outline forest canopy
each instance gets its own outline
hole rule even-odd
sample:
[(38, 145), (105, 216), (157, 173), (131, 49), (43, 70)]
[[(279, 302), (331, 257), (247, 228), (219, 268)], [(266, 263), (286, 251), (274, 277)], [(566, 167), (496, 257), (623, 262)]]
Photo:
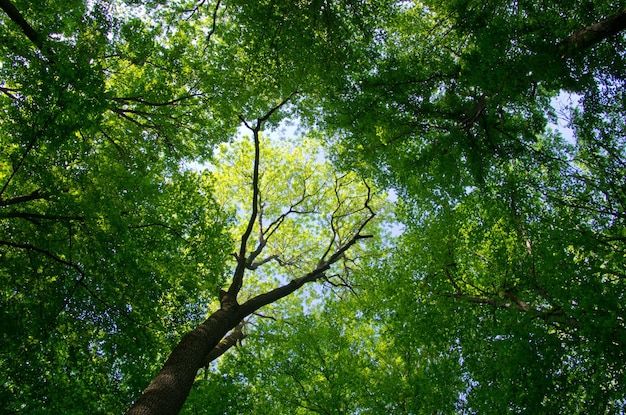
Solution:
[(0, 411), (9, 414), (243, 414), (622, 413), (626, 408), (626, 335), (624, 297), (626, 290), (626, 7), (607, 1), (340, 0), (266, 1), (222, 0), (0, 1)]

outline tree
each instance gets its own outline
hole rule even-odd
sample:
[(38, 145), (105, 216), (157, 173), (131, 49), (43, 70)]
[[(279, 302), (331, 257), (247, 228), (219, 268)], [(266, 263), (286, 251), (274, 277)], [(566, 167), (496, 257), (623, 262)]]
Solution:
[[(200, 368), (208, 365), (207, 357), (227, 333), (262, 307), (275, 302), (301, 288), (305, 284), (334, 277), (342, 283), (345, 277), (340, 271), (335, 271), (335, 265), (347, 259), (346, 253), (359, 241), (373, 236), (362, 232), (374, 216), (371, 189), (365, 184), (356, 187), (351, 176), (328, 177), (328, 173), (321, 171), (321, 178), (310, 167), (301, 172), (283, 172), (274, 168), (261, 171), (261, 130), (265, 122), (288, 101), (284, 100), (251, 125), (243, 121), (252, 134), (253, 142), (252, 173), (243, 177), (251, 182), (251, 199), (247, 211), (251, 212), (240, 238), (239, 249), (234, 253), (235, 261), (233, 275), (228, 289), (221, 291), (219, 309), (211, 314), (205, 321), (184, 337), (172, 352), (157, 376), (128, 413), (133, 414), (164, 413), (178, 413), (185, 401)], [(247, 271), (255, 270), (274, 261), (286, 269), (280, 273), (290, 279), (283, 282), (279, 277), (277, 286), (248, 294), (249, 298), (242, 300), (240, 296)], [(224, 193), (236, 209), (243, 209), (240, 189), (236, 188)], [(286, 178), (287, 183), (281, 184), (261, 182), (262, 175)], [(244, 158), (233, 160), (230, 168), (240, 172), (246, 158), (244, 153)], [(300, 158), (300, 163), (316, 157), (314, 153)], [(285, 163), (282, 159), (273, 156), (269, 162)], [(304, 217), (294, 224), (291, 217), (295, 215)], [(285, 232), (284, 239), (278, 240), (278, 232)], [(296, 237), (305, 238), (298, 243)], [(259, 234), (255, 239), (252, 232)]]
[[(570, 5), (509, 3), (436, 2), (426, 6), (410, 5), (400, 14), (380, 21), (382, 26), (367, 66), (345, 72), (345, 81), (324, 104), (338, 132), (329, 142), (339, 161), (395, 187), (402, 196), (404, 232), (391, 259), (376, 264), (364, 277), (365, 295), (350, 305), (361, 312), (358, 327), (371, 327), (387, 336), (377, 345), (392, 343), (382, 354), (374, 346), (342, 342), (355, 325), (352, 321), (336, 328), (344, 348), (372, 356), (372, 361), (350, 360), (352, 377), (358, 378), (361, 368), (384, 368), (390, 379), (373, 386), (369, 377), (362, 381), (379, 394), (377, 403), (341, 376), (344, 366), (335, 367), (332, 341), (299, 340), (292, 344), (289, 337), (264, 328), (247, 336), (253, 351), (223, 366), (224, 379), (231, 379), (240, 389), (234, 400), (245, 405), (240, 413), (269, 411), (262, 402), (290, 413), (331, 413), (341, 406), (324, 406), (311, 391), (330, 395), (345, 389), (352, 393), (345, 411), (392, 410), (396, 413), (456, 412), (461, 413), (539, 412), (602, 413), (623, 411), (622, 344), (625, 326), (621, 299), (623, 291), (623, 159), (623, 11), (601, 2)], [(551, 99), (564, 90), (582, 95), (581, 106), (567, 109), (574, 137), (571, 141), (550, 130), (549, 121), (558, 121)], [(341, 322), (341, 312), (320, 321), (312, 318), (303, 326), (283, 326), (286, 333), (326, 332), (328, 321)], [(287, 348), (289, 365), (281, 365), (266, 357)], [(264, 384), (263, 399), (243, 398), (259, 392), (258, 385)], [(325, 378), (331, 366), (338, 377)], [(344, 403), (340, 395), (333, 395), (333, 402)]]
[[(565, 10), (560, 4), (436, 2), (409, 7), (402, 19), (390, 21), (380, 46), (380, 57), (367, 72), (351, 77), (343, 106), (328, 106), (340, 131), (335, 147), (344, 163), (370, 172), (384, 184), (395, 186), (403, 197), (405, 232), (397, 248), (397, 256), (387, 271), (391, 309), (406, 310), (401, 318), (391, 313), (388, 318), (395, 339), (404, 338), (414, 353), (439, 362), (441, 368), (461, 366), (449, 374), (458, 388), (451, 396), (458, 410), (471, 413), (530, 412), (602, 413), (623, 410), (623, 377), (619, 368), (624, 355), (619, 351), (624, 332), (622, 307), (618, 305), (622, 291), (623, 214), (622, 172), (624, 156), (623, 113), (623, 10), (611, 10), (612, 5), (599, 2), (572, 5)], [(558, 122), (551, 100), (563, 90), (581, 94), (580, 106), (568, 109), (574, 143), (551, 131), (548, 122)], [(590, 36), (590, 27), (603, 27), (601, 36)]]
[[(566, 194), (575, 198), (580, 182), (568, 183), (572, 172), (548, 170), (550, 184), (533, 169), (518, 158), (510, 170), (502, 173), (507, 181), (487, 182), (484, 189), (476, 190), (444, 212), (425, 218), (405, 236), (413, 241), (409, 246), (423, 246), (419, 252), (409, 250), (397, 275), (414, 270), (412, 281), (419, 296), (412, 301), (424, 304), (412, 319), (415, 332), (420, 332), (436, 318), (438, 335), (431, 332), (426, 341), (439, 340), (439, 349), (450, 350), (463, 365), (456, 375), (463, 384), (456, 396), (466, 391), (463, 407), (477, 412), (524, 411), (570, 412), (577, 413), (615, 411), (621, 407), (623, 377), (617, 369), (623, 356), (619, 350), (624, 331), (616, 301), (621, 295), (621, 282), (610, 275), (624, 266), (613, 250), (622, 251), (615, 243), (607, 250), (602, 241), (622, 226), (593, 230), (588, 227), (598, 215), (583, 206), (564, 205), (559, 195)], [(396, 307), (406, 309), (411, 305), (411, 296), (405, 296)]]
[[(132, 83), (117, 70), (126, 57), (120, 50), (120, 60), (109, 56), (117, 46), (107, 39), (107, 32), (126, 29), (109, 20), (104, 9), (96, 5), (89, 9), (83, 2), (49, 3), (36, 10), (19, 3), (2, 2), (4, 24), (2, 47), (2, 151), (0, 172), (2, 307), (2, 400), (4, 412), (114, 413), (126, 405), (156, 366), (159, 355), (172, 344), (172, 335), (185, 330), (189, 320), (206, 314), (206, 302), (216, 295), (230, 241), (224, 231), (226, 221), (213, 197), (210, 176), (181, 171), (177, 165), (186, 157), (194, 157), (183, 141), (187, 130), (168, 123), (154, 120), (163, 106), (169, 107), (168, 116), (175, 117), (175, 107), (185, 114), (183, 101), (173, 101), (180, 90), (161, 79), (159, 90), (148, 94), (145, 77)], [(152, 107), (154, 128), (147, 128), (140, 120)], [(106, 76), (108, 70), (116, 74), (120, 83)], [(195, 296), (198, 302), (189, 303), (187, 295)], [(27, 21), (36, 22), (36, 30)]]
[[(266, 381), (267, 394), (286, 412), (432, 413), (437, 412), (609, 412), (623, 409), (623, 362), (624, 142), (624, 10), (609, 2), (587, 1), (564, 5), (558, 2), (446, 1), (407, 2), (327, 1), (294, 2), (198, 1), (41, 2), (36, 8), (22, 0), (0, 0), (3, 15), (0, 103), (3, 112), (0, 166), (0, 268), (2, 275), (2, 397), (6, 412), (118, 413), (157, 375), (130, 413), (176, 413), (196, 381), (188, 411), (268, 411), (255, 382)], [(398, 194), (401, 225), (386, 229), (375, 224), (372, 212), (385, 209), (376, 189), (390, 187)], [(579, 104), (566, 109), (574, 136), (569, 140), (549, 129), (558, 119), (552, 100), (564, 92), (576, 94)], [(291, 117), (309, 131), (298, 143), (266, 141), (264, 134)], [(218, 364), (211, 362), (245, 337), (244, 346)], [(324, 282), (332, 294), (308, 287), (312, 281)], [(235, 137), (242, 126), (251, 134), (247, 141)], [(321, 154), (334, 158), (338, 169), (323, 162)], [(316, 150), (318, 137), (330, 154)], [(209, 364), (204, 382), (196, 373)], [(189, 166), (210, 165), (202, 174)], [(159, 375), (158, 367), (174, 347)]]
[[(184, 164), (209, 160), (215, 144), (230, 139), (246, 115), (260, 123), (252, 127), (258, 139), (261, 124), (279, 119), (277, 102), (298, 90), (309, 90), (319, 80), (320, 66), (299, 67), (298, 72), (274, 59), (297, 53), (285, 37), (310, 34), (303, 24), (269, 38), (257, 29), (241, 32), (242, 22), (267, 14), (283, 19), (278, 9), (201, 2), (190, 9), (185, 1), (164, 7), (156, 2), (104, 5), (79, 1), (30, 7), (25, 2), (2, 2), (3, 22), (10, 29), (3, 33), (2, 106), (7, 116), (3, 123), (3, 256), (4, 278), (2, 311), (7, 325), (2, 331), (7, 345), (2, 372), (9, 379), (2, 389), (8, 411), (62, 411), (117, 412), (141, 386), (180, 333), (202, 320), (223, 281), (229, 242), (225, 231), (227, 223), (214, 199), (212, 175), (189, 172)], [(332, 231), (340, 247), (330, 247), (313, 273), (294, 285), (319, 277), (362, 235), (343, 235), (343, 226)], [(311, 46), (315, 56), (329, 57), (318, 45), (327, 22), (320, 20)], [(259, 298), (240, 311), (240, 318), (266, 300)], [(233, 306), (238, 289), (236, 283), (223, 301)], [(281, 39), (283, 54), (272, 53), (268, 45)], [(277, 297), (293, 289), (293, 285), (271, 293)], [(341, 197), (343, 179), (337, 178), (337, 198)], [(245, 271), (240, 265), (236, 280), (240, 281)], [(316, 8), (295, 12), (317, 14)], [(293, 24), (312, 23), (295, 19)]]

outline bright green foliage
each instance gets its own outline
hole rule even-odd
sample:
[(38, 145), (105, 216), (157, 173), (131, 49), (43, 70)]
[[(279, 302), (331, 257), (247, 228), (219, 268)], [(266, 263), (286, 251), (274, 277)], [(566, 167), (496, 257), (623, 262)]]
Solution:
[[(155, 111), (148, 121), (155, 129), (139, 125), (143, 110), (133, 102), (161, 102), (177, 99), (178, 90), (162, 79), (152, 81), (144, 74), (121, 80), (118, 66), (123, 59), (110, 57), (116, 48), (107, 37), (115, 24), (97, 4), (89, 11), (82, 2), (40, 4), (31, 10), (18, 1), (15, 5), (47, 40), (39, 50), (3, 15), (1, 76), (2, 80), (0, 149), (0, 273), (1, 311), (0, 400), (4, 412), (51, 413), (118, 413), (146, 383), (171, 345), (193, 322), (205, 316), (208, 302), (217, 292), (230, 242), (223, 230), (226, 221), (213, 197), (213, 184), (210, 176), (179, 170), (181, 157), (196, 158), (185, 143), (189, 131), (171, 127)], [(153, 82), (160, 95), (146, 93), (146, 82)]]
[[(439, 350), (454, 349), (462, 367), (455, 375), (466, 384), (457, 393), (467, 392), (462, 405), (480, 413), (510, 411), (589, 413), (613, 412), (622, 406), (624, 377), (622, 369), (624, 336), (623, 309), (620, 304), (623, 292), (624, 247), (620, 236), (624, 229), (617, 210), (612, 212), (594, 186), (598, 176), (589, 174), (581, 175), (573, 164), (556, 158), (567, 156), (565, 151), (542, 158), (542, 169), (535, 168), (536, 159), (513, 159), (479, 189), (474, 189), (453, 205), (414, 221), (406, 233), (400, 268), (395, 271), (399, 279), (393, 286), (409, 283), (416, 294), (412, 296), (394, 295), (400, 310), (415, 302), (417, 308), (411, 325), (402, 327), (420, 333), (429, 327), (426, 341), (438, 340)], [(610, 198), (611, 207), (623, 206), (623, 197)], [(413, 217), (419, 214), (420, 208), (412, 205), (406, 213)], [(605, 174), (605, 180), (622, 180)], [(559, 146), (544, 140), (543, 145)]]
[[(242, 350), (242, 356), (226, 364), (225, 373), (240, 373), (243, 379), (251, 380), (252, 385), (267, 385), (267, 389), (247, 385), (244, 391), (248, 396), (248, 407), (251, 412), (261, 414), (279, 413), (290, 414), (302, 414), (317, 412), (332, 414), (353, 413), (363, 409), (359, 407), (369, 395), (368, 388), (376, 388), (375, 363), (363, 352), (371, 349), (372, 345), (367, 338), (373, 333), (355, 324), (352, 331), (344, 332), (346, 320), (337, 317), (335, 309), (331, 312), (315, 316), (298, 315), (294, 320), (287, 320), (280, 325), (263, 323), (254, 332), (254, 346)], [(279, 391), (292, 391), (287, 395)], [(245, 364), (246, 360), (256, 364)]]
[[(253, 229), (252, 237), (248, 242), (248, 250), (252, 252), (259, 248), (264, 251), (256, 258), (255, 263), (264, 266), (257, 271), (263, 278), (276, 285), (314, 268), (326, 252), (331, 252), (354, 236), (363, 220), (370, 213), (365, 204), (369, 193), (371, 199), (366, 203), (378, 216), (376, 224), (383, 220), (389, 208), (383, 194), (374, 191), (356, 174), (338, 172), (326, 159), (317, 134), (312, 132), (300, 138), (265, 139), (262, 135), (260, 148), (258, 218)], [(235, 225), (231, 229), (234, 239), (240, 238), (244, 231), (250, 214), (252, 171), (254, 152), (251, 137), (244, 136), (229, 144), (223, 144), (217, 150), (211, 170), (217, 184), (216, 195), (221, 205), (236, 217)], [(358, 257), (369, 244), (364, 242), (351, 249), (348, 257)], [(251, 285), (251, 289), (258, 292), (267, 288)], [(370, 226), (367, 231), (372, 232), (377, 228)]]
[[(393, 262), (384, 267), (389, 296), (379, 299), (400, 315), (389, 314), (394, 339), (407, 335), (404, 345), (431, 362), (436, 358), (438, 367), (449, 369), (449, 381), (459, 388), (448, 397), (455, 400), (459, 411), (474, 413), (614, 413), (624, 405), (623, 346), (625, 332), (623, 307), (624, 227), (623, 34), (565, 57), (563, 42), (572, 32), (617, 11), (609, 3), (571, 5), (492, 2), (441, 2), (409, 7), (402, 18), (390, 21), (386, 42), (382, 42), (380, 58), (366, 75), (361, 73), (343, 107), (330, 108), (343, 136), (337, 141), (338, 157), (398, 188), (404, 199), (404, 231)], [(555, 120), (550, 98), (564, 89), (582, 94), (581, 107), (572, 111), (573, 145), (548, 130), (547, 120)]]
[[(253, 142), (237, 135), (237, 127), (273, 131), (285, 120), (297, 118), (309, 131), (297, 140), (261, 137), (259, 204), (247, 252), (261, 252), (249, 266), (243, 297), (262, 293), (298, 276), (350, 238), (372, 208), (381, 214), (370, 230), (376, 236), (356, 245), (322, 279), (324, 283), (266, 308), (246, 322), (244, 345), (200, 374), (186, 408), (187, 413), (345, 413), (615, 413), (624, 412), (626, 233), (624, 30), (592, 42), (580, 42), (586, 27), (624, 10), (609, 1), (316, 1), (38, 1), (13, 0), (29, 28), (4, 11), (0, 12), (0, 408), (7, 413), (120, 413), (135, 399), (184, 333), (206, 317), (233, 266), (231, 251), (250, 219)], [(363, 177), (398, 193), (399, 226), (391, 227), (385, 195)], [(554, 99), (569, 93), (576, 102), (560, 114)], [(553, 131), (559, 116), (566, 118), (572, 138)], [(211, 167), (203, 173), (190, 169), (197, 161)]]
[[(453, 411), (455, 402), (455, 384), (461, 383), (449, 375), (458, 371), (459, 365), (450, 359), (445, 367), (446, 355), (437, 350), (425, 347), (413, 333), (395, 331), (385, 312), (371, 305), (391, 293), (378, 291), (383, 287), (372, 282), (368, 281), (368, 290), (355, 295), (331, 297), (313, 311), (299, 310), (278, 322), (267, 319), (257, 319), (247, 330), (249, 335), (244, 341), (244, 345), (218, 365), (219, 372), (210, 371), (207, 379), (198, 381), (187, 408), (188, 413), (250, 413), (265, 414), (276, 413), (297, 414), (320, 413), (340, 414), (353, 413), (377, 414), (382, 413), (427, 413)], [(223, 395), (222, 408), (215, 412), (200, 399), (208, 389), (224, 383), (232, 385), (229, 395)], [(402, 316), (405, 325), (408, 316), (389, 309), (397, 317)], [(366, 283), (367, 275), (360, 275), (359, 284)], [(426, 350), (439, 356), (436, 360)], [(412, 304), (408, 312), (414, 312)]]
[[(624, 313), (623, 309), (624, 239), (623, 34), (573, 53), (565, 41), (570, 34), (619, 10), (608, 3), (583, 3), (565, 6), (555, 3), (435, 2), (407, 5), (380, 19), (380, 34), (369, 53), (376, 58), (348, 70), (334, 101), (325, 101), (325, 109), (339, 133), (329, 142), (342, 165), (363, 171), (398, 189), (402, 197), (404, 231), (392, 256), (372, 266), (360, 281), (366, 293), (333, 317), (301, 319), (274, 343), (274, 331), (254, 330), (249, 339), (252, 356), (244, 349), (237, 361), (224, 367), (225, 375), (242, 389), (235, 401), (246, 405), (239, 411), (269, 411), (277, 407), (285, 413), (342, 412), (445, 413), (613, 413), (623, 409)], [(372, 360), (349, 359), (352, 377), (359, 379), (360, 370), (381, 368), (387, 356), (394, 364), (372, 376), (384, 380), (372, 386), (371, 379), (360, 379), (377, 398), (376, 403), (343, 377), (343, 367), (334, 367), (333, 346), (341, 350), (357, 350)], [(564, 89), (583, 95), (580, 108), (572, 110), (573, 144), (549, 130), (548, 121), (557, 121), (552, 99)], [(368, 334), (374, 328), (374, 344), (356, 346), (338, 329), (331, 336), (326, 330), (331, 325)], [(336, 389), (352, 392), (349, 406), (343, 406)], [(335, 368), (339, 383), (324, 377), (326, 366)], [(361, 321), (339, 324), (355, 309)], [(337, 403), (327, 407), (315, 399), (318, 394)], [(324, 340), (313, 338), (312, 333), (322, 333)]]
[[(300, 400), (307, 401), (317, 389), (328, 388), (328, 394), (316, 394), (313, 406), (320, 405), (331, 408), (341, 399), (344, 412), (362, 400), (354, 398), (353, 388), (360, 384), (352, 375), (353, 367), (341, 365), (349, 354), (348, 341), (333, 348), (344, 355), (341, 359), (333, 354), (336, 364), (325, 369), (328, 376), (335, 378), (334, 372), (342, 370), (344, 378), (328, 387), (317, 374), (301, 380), (304, 396), (285, 401), (281, 391), (294, 387), (289, 379), (278, 379), (283, 368), (291, 367), (295, 371), (304, 370), (311, 358), (306, 347), (299, 347), (301, 363), (296, 367), (291, 359), (282, 358), (291, 354), (286, 344), (299, 345), (304, 337), (312, 344), (326, 345), (336, 337), (336, 330), (344, 323), (338, 321), (326, 331), (316, 323), (323, 320), (309, 320), (302, 310), (325, 308), (324, 299), (333, 293), (343, 298), (349, 287), (357, 287), (362, 279), (362, 266), (380, 255), (381, 222), (388, 217), (389, 203), (353, 173), (338, 173), (324, 157), (317, 135), (310, 133), (298, 139), (261, 138), (260, 155), (260, 172), (257, 219), (248, 248), (250, 252), (260, 252), (251, 261), (242, 292), (243, 299), (269, 291), (316, 268), (318, 262), (353, 238), (372, 209), (377, 212), (377, 220), (369, 224), (367, 230), (374, 236), (350, 248), (349, 252), (321, 278), (322, 284), (302, 288), (298, 293), (268, 306), (247, 320), (244, 328), (247, 338), (259, 340), (252, 347), (262, 347), (266, 365), (256, 366), (245, 357), (233, 364), (232, 371), (218, 363), (199, 377), (183, 413), (265, 413), (277, 408), (278, 402), (285, 402), (280, 411), (297, 413)], [(248, 221), (252, 176), (246, 166), (253, 164), (254, 150), (251, 138), (245, 136), (228, 145), (221, 145), (210, 168), (218, 183), (225, 184), (216, 193), (224, 205), (232, 209), (237, 220), (232, 230), (236, 237), (243, 233)], [(290, 331), (279, 335), (283, 327), (271, 323), (277, 318), (291, 321), (284, 329), (309, 327), (310, 331)], [(276, 387), (254, 390), (260, 395), (251, 395), (249, 388), (256, 381), (263, 383), (269, 382)], [(276, 401), (258, 398), (276, 391)], [(275, 333), (270, 344), (263, 343), (267, 333)], [(330, 313), (330, 323), (340, 318), (341, 314)], [(259, 370), (265, 375), (250, 373), (246, 370)], [(285, 340), (279, 348), (273, 348), (280, 339)], [(216, 392), (222, 398), (216, 402), (213, 396)], [(280, 367), (276, 369), (269, 366), (271, 361)], [(231, 385), (225, 394), (223, 385)], [(347, 297), (344, 305), (352, 304)], [(349, 341), (359, 341), (358, 335)], [(366, 380), (367, 370), (361, 380)]]
[(513, 157), (535, 143), (537, 135), (543, 132), (548, 120), (554, 121), (555, 114), (550, 105), (552, 99), (563, 89), (585, 94), (598, 88), (607, 75), (623, 77), (621, 55), (614, 52), (622, 40), (619, 36), (594, 46), (577, 58), (564, 56), (559, 45), (571, 32), (617, 11), (609, 2), (592, 8), (593, 14), (581, 3), (580, 10), (557, 2), (538, 5), (534, 2), (510, 4), (506, 2), (464, 2), (431, 2), (410, 4), (398, 14), (380, 22), (380, 39), (376, 49), (377, 55), (359, 72), (347, 74), (339, 99), (328, 103), (325, 109), (342, 136), (335, 146), (346, 164), (359, 166), (394, 184), (399, 181), (404, 186), (420, 187), (425, 196), (453, 198), (464, 192), (465, 186), (480, 184), (486, 169), (500, 160)]

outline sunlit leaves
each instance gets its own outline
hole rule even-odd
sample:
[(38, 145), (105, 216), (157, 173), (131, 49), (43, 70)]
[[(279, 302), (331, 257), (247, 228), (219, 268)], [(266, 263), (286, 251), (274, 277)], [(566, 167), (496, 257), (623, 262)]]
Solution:
[[(248, 243), (247, 251), (252, 255), (249, 266), (252, 270), (259, 268), (258, 277), (267, 282), (276, 283), (314, 269), (318, 264), (357, 235), (363, 222), (370, 214), (367, 203), (384, 218), (384, 200), (373, 193), (364, 180), (352, 173), (336, 172), (327, 159), (315, 134), (289, 138), (261, 137), (259, 176), (258, 216)], [(252, 139), (243, 135), (232, 143), (220, 146), (214, 157), (215, 163), (210, 169), (217, 185), (216, 194), (222, 205), (236, 217), (236, 225), (232, 230), (233, 237), (238, 238), (243, 234), (246, 227), (252, 201), (252, 168), (254, 155)], [(356, 245), (347, 255), (351, 258), (358, 258), (362, 248)], [(267, 290), (267, 285), (252, 290)], [(376, 231), (374, 226), (369, 231)]]
[[(616, 12), (611, 2), (552, 2), (452, 1), (400, 2), (336, 1), (282, 2), (210, 1), (41, 2), (35, 6), (16, 0), (15, 5), (44, 41), (30, 40), (16, 23), (2, 13), (0, 76), (0, 271), (3, 403), (10, 412), (119, 412), (144, 385), (174, 340), (205, 315), (232, 264), (233, 241), (242, 236), (251, 210), (253, 140), (234, 135), (244, 120), (260, 119), (287, 96), (291, 101), (264, 121), (267, 131), (294, 115), (323, 132), (282, 140), (261, 133), (258, 214), (245, 248), (248, 286), (242, 300), (299, 276), (354, 237), (373, 209), (382, 219), (366, 231), (375, 235), (357, 244), (320, 279), (326, 284), (266, 310), (269, 319), (256, 316), (250, 319), (248, 346), (198, 387), (210, 395), (213, 412), (319, 412), (384, 413), (481, 412), (616, 412), (623, 407), (624, 313), (624, 156), (623, 34), (573, 54), (563, 43), (571, 33)], [(556, 117), (550, 99), (564, 89), (579, 92), (581, 105), (571, 112), (574, 138), (568, 143), (545, 128)], [(381, 234), (389, 207), (371, 181), (396, 188), (403, 206), (403, 235)], [(199, 160), (211, 167), (204, 173), (182, 171)], [(344, 168), (341, 172), (328, 162), (326, 151)], [(280, 308), (288, 324), (274, 321)], [(195, 395), (196, 410), (205, 401)]]
[[(230, 247), (218, 205), (212, 200), (212, 185), (209, 177), (179, 171), (181, 159), (194, 157), (206, 145), (198, 133), (198, 146), (189, 146), (191, 131), (170, 122), (189, 115), (190, 107), (177, 102), (184, 85), (154, 71), (140, 71), (141, 61), (155, 56), (146, 40), (152, 34), (121, 30), (128, 39), (114, 37), (116, 21), (98, 5), (50, 3), (30, 9), (20, 2), (15, 5), (45, 40), (43, 46), (34, 44), (2, 13), (9, 30), (3, 31), (2, 88), (2, 170), (0, 181), (2, 331), (3, 408), (8, 411), (48, 412), (119, 412), (142, 387), (173, 338), (204, 315), (221, 282), (224, 260)], [(122, 53), (127, 42), (133, 43), (133, 56), (127, 59)], [(128, 63), (132, 76), (117, 76)], [(168, 111), (161, 106), (184, 108), (180, 112)]]

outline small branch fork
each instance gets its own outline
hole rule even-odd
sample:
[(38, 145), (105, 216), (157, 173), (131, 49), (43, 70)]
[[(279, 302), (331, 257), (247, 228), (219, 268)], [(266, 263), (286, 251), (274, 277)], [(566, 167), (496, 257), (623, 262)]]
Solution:
[(263, 225), (264, 204), (259, 191), (259, 209), (258, 213), (259, 229), (259, 241), (257, 246), (253, 252), (251, 252), (246, 261), (246, 268), (250, 270), (255, 270), (260, 266), (273, 260), (277, 261), (281, 266), (291, 264), (291, 261), (282, 259), (279, 254), (272, 254), (265, 258), (258, 260), (257, 257), (261, 254), (267, 243), (289, 215), (296, 214), (309, 214), (314, 212), (314, 210), (302, 209), (297, 209), (313, 196), (307, 193), (306, 181), (308, 177), (303, 179), (303, 188), (302, 193), (299, 199), (290, 205), (290, 207), (267, 226)]
[(241, 344), (241, 341), (247, 336), (243, 330), (245, 323), (242, 321), (214, 348), (210, 351), (208, 355), (206, 356), (204, 366), (208, 367), (210, 363), (214, 360), (218, 358), (234, 346)]
[(509, 206), (514, 222), (517, 226), (518, 236), (525, 249), (530, 260), (530, 270), (529, 280), (532, 290), (546, 301), (548, 305), (534, 306), (525, 301), (517, 294), (515, 289), (503, 287), (486, 290), (459, 277), (455, 278), (451, 273), (449, 268), (455, 266), (454, 262), (447, 266), (445, 270), (446, 277), (455, 292), (442, 294), (446, 297), (453, 298), (468, 303), (488, 306), (501, 309), (513, 309), (537, 319), (557, 325), (561, 328), (578, 329), (581, 323), (573, 317), (568, 317), (561, 308), (550, 305), (550, 299), (548, 293), (538, 285), (534, 259), (532, 243), (524, 227), (522, 217), (516, 202), (514, 190), (510, 196)]
[[(548, 305), (537, 307), (533, 306), (522, 299), (510, 289), (500, 289), (495, 292), (486, 291), (465, 281), (461, 280), (460, 282), (478, 292), (478, 294), (471, 294), (464, 290), (446, 269), (446, 274), (449, 281), (454, 288), (454, 292), (443, 293), (444, 297), (453, 298), (468, 303), (488, 306), (501, 309), (513, 309), (538, 319), (543, 320), (549, 323), (554, 323), (564, 328), (576, 329), (580, 327), (579, 321), (574, 318), (566, 316), (564, 312), (561, 308)], [(535, 285), (534, 289), (541, 295), (546, 296), (545, 291), (540, 291)]]

